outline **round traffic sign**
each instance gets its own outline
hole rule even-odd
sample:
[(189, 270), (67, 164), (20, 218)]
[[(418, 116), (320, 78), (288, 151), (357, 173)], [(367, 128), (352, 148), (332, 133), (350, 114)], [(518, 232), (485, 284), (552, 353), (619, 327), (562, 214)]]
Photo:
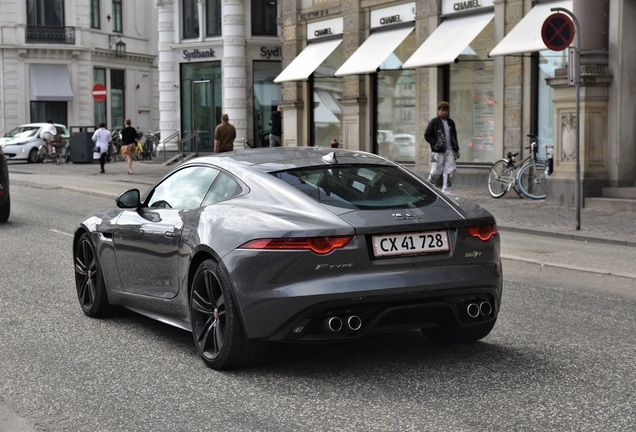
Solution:
[(102, 84), (100, 83), (96, 83), (98, 84), (95, 84), (92, 90), (92, 95), (95, 101), (99, 102), (103, 101), (106, 97), (106, 87)]
[(557, 13), (551, 15), (544, 21), (541, 32), (542, 39), (544, 43), (550, 50), (557, 51), (561, 51), (569, 47), (573, 40), (575, 33), (575, 27), (573, 21), (568, 15), (561, 13)]

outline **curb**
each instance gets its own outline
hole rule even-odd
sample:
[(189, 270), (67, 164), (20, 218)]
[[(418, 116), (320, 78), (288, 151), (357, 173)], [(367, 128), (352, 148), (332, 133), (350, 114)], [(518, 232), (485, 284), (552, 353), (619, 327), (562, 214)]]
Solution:
[(511, 260), (529, 263), (543, 266), (573, 270), (604, 275), (608, 275), (632, 279), (636, 279), (636, 274), (628, 273), (612, 272), (610, 271), (572, 265), (568, 265), (548, 262), (534, 259), (515, 256), (513, 255), (501, 254), (501, 259)]
[(608, 238), (597, 237), (584, 234), (566, 233), (555, 231), (535, 229), (533, 228), (524, 228), (502, 225), (496, 225), (500, 231), (505, 231), (531, 235), (579, 241), (596, 243), (632, 247), (636, 247), (636, 241), (628, 240), (620, 240)]

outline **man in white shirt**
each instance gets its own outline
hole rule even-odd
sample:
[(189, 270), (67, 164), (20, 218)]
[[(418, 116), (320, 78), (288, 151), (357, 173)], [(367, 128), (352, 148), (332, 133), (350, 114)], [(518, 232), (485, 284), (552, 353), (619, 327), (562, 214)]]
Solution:
[(52, 158), (52, 144), (57, 134), (56, 128), (53, 123), (53, 119), (47, 119), (47, 124), (43, 126), (40, 132), (40, 138), (44, 140), (47, 146), (48, 153), (48, 157)]

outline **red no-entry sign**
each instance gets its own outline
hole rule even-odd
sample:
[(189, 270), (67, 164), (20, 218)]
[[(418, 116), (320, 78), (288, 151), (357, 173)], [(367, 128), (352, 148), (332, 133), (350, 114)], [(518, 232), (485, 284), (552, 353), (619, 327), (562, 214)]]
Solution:
[(561, 51), (569, 47), (573, 40), (575, 33), (575, 27), (573, 21), (567, 14), (557, 13), (551, 15), (544, 21), (541, 32), (542, 39), (544, 43), (550, 50), (557, 51)]
[(95, 84), (92, 90), (92, 95), (95, 101), (99, 102), (103, 101), (106, 97), (106, 88), (103, 84), (99, 83), (98, 83), (96, 84)]

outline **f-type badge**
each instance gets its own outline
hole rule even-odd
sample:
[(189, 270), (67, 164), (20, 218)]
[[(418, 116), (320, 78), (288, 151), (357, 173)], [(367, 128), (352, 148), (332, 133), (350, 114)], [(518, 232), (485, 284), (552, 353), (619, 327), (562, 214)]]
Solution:
[(396, 213), (391, 215), (394, 217), (394, 220), (407, 220), (420, 219), (420, 216), (409, 214), (404, 214)]

